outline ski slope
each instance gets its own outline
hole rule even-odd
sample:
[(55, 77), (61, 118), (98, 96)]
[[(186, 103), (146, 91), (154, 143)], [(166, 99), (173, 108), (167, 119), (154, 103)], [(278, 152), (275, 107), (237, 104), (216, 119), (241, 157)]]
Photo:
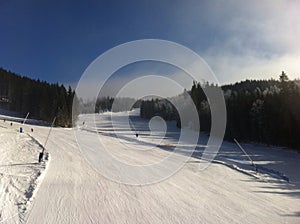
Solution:
[[(83, 149), (79, 148), (73, 129), (54, 128), (45, 149), (50, 153), (51, 161), (43, 178), (40, 185), (36, 187), (36, 194), (24, 217), (17, 222), (33, 224), (52, 223), (221, 223), (300, 223), (300, 176), (298, 172), (300, 167), (300, 155), (290, 150), (273, 147), (271, 148), (262, 145), (242, 144), (258, 165), (259, 173), (256, 172), (236, 145), (225, 141), (213, 163), (206, 169), (200, 172), (199, 165), (207, 137), (202, 135), (195, 152), (182, 169), (166, 179), (154, 184), (133, 186), (115, 182), (104, 176), (96, 169), (94, 165), (83, 156)], [(109, 114), (103, 114), (96, 117), (97, 128), (93, 127), (94, 115), (81, 115), (76, 130), (76, 136), (81, 136), (80, 143), (87, 149), (96, 149), (100, 146), (96, 138), (100, 136), (106, 147), (112, 153), (128, 163), (141, 164), (149, 163), (170, 155), (172, 146), (178, 138), (179, 132), (171, 121), (166, 136), (161, 142), (160, 133), (149, 133), (147, 121), (139, 118), (133, 114), (132, 119), (135, 128), (139, 133), (138, 141), (132, 130), (122, 129), (118, 130), (119, 139), (112, 130), (109, 120)], [(24, 131), (43, 145), (50, 128), (43, 126), (24, 125)], [(19, 142), (18, 137), (3, 133), (0, 140)], [(11, 130), (9, 124), (1, 121), (1, 125), (5, 126), (4, 130)], [(149, 144), (158, 145), (151, 150), (145, 150)], [(185, 146), (182, 145), (182, 156), (185, 156)], [(124, 113), (119, 113), (115, 116), (124, 116)], [(33, 126), (34, 132), (29, 132)], [(131, 145), (131, 150), (125, 146)], [(111, 169), (116, 168), (111, 163)]]

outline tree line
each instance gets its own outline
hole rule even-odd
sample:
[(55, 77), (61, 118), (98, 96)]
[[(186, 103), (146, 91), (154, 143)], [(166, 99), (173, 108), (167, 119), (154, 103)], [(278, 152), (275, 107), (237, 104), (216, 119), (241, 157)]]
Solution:
[(51, 122), (55, 116), (56, 118), (55, 125), (66, 127), (72, 127), (72, 107), (73, 99), (76, 99), (75, 91), (69, 86), (68, 91), (63, 85), (55, 84), (50, 84), (44, 81), (30, 79), (0, 68), (0, 107), (4, 109), (17, 112), (24, 116), (29, 112), (31, 118), (42, 120), (47, 122)]
[(97, 99), (84, 101), (83, 99), (79, 99), (79, 104), (80, 110), (79, 108), (80, 113), (101, 113), (105, 112), (110, 111), (114, 112), (129, 111), (135, 108), (139, 108), (140, 102), (140, 101), (133, 98), (127, 97), (118, 97), (114, 98), (114, 97), (107, 96), (105, 97), (98, 97)]
[[(300, 142), (297, 137), (300, 136), (300, 94), (299, 81), (289, 79), (285, 72), (282, 72), (278, 80), (248, 80), (233, 84), (221, 86), (223, 91), (226, 104), (227, 114), (227, 125), (225, 134), (225, 138), (229, 140), (236, 138), (243, 141), (252, 141), (275, 145), (292, 147), (300, 150)], [(201, 131), (209, 133), (211, 126), (211, 116), (209, 104), (204, 93), (204, 88), (219, 88), (218, 86), (207, 83), (201, 83), (194, 82), (190, 91), (186, 91), (191, 97), (197, 109), (200, 122)], [(171, 110), (166, 108), (173, 108), (164, 100), (148, 100), (141, 102), (141, 117), (146, 118), (150, 118), (157, 115), (161, 116), (167, 120), (176, 120), (179, 128), (180, 126), (180, 119), (176, 113), (174, 108)]]

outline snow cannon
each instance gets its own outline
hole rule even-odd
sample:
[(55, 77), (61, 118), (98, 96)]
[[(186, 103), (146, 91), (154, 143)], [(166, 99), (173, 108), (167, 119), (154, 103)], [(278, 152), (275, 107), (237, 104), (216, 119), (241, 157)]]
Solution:
[(43, 160), (44, 153), (42, 152), (40, 152), (39, 155), (38, 161), (40, 164)]

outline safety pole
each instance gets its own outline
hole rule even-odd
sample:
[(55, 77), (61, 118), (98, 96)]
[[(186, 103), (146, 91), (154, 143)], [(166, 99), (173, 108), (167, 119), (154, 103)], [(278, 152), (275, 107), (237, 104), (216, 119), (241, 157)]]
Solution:
[(136, 128), (133, 123), (130, 119), (130, 116), (129, 118), (129, 123), (133, 128), (136, 136), (138, 136), (138, 134)]
[(51, 132), (56, 119), (56, 118), (55, 116), (51, 125), (50, 129), (45, 142), (44, 145), (42, 153), (44, 153), (45, 148), (49, 137)]
[(24, 120), (23, 121), (23, 125), (24, 125), (29, 115), (29, 112), (28, 112)]
[(232, 139), (236, 142), (236, 143), (238, 146), (248, 158), (251, 162), (252, 164), (252, 166), (254, 166), (257, 172), (257, 168), (256, 165), (255, 165), (253, 160), (251, 158), (246, 152), (243, 148), (235, 138)]

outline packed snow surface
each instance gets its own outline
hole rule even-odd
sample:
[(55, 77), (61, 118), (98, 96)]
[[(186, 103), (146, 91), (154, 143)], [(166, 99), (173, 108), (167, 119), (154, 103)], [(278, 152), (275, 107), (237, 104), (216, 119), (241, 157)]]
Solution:
[[(54, 128), (45, 149), (50, 153), (51, 160), (44, 177), (38, 181), (36, 175), (45, 168), (28, 164), (37, 162), (37, 153), (40, 147), (37, 142), (44, 144), (50, 128), (45, 126), (24, 125), (24, 134), (17, 133), (17, 119), (10, 127), (7, 115), (7, 122), (0, 121), (1, 176), (0, 188), (1, 193), (0, 215), (7, 218), (16, 213), (25, 216), (17, 219), (11, 218), (11, 223), (27, 223), (31, 224), (52, 223), (178, 223), (263, 223), (300, 223), (300, 155), (293, 150), (254, 144), (241, 144), (254, 161), (257, 171), (241, 150), (234, 143), (224, 142), (214, 161), (204, 170), (199, 170), (202, 154), (206, 146), (207, 139), (206, 135), (201, 135), (195, 151), (184, 166), (173, 175), (157, 183), (142, 185), (134, 185), (122, 184), (102, 175), (93, 162), (84, 156), (84, 150), (96, 151), (99, 147), (98, 137), (105, 143), (106, 150), (110, 150), (112, 154), (131, 164), (147, 164), (170, 154), (178, 139), (180, 132), (172, 122), (168, 122), (168, 129), (165, 137), (160, 139), (161, 133), (154, 128), (149, 130), (148, 121), (140, 118), (135, 114), (131, 114), (132, 129), (120, 128), (114, 130), (111, 125), (109, 113), (101, 114), (80, 115), (78, 125), (75, 129)], [(31, 180), (41, 183), (34, 186), (36, 192), (30, 204), (26, 203), (26, 189)], [(5, 164), (12, 164), (15, 160), (19, 163), (27, 163), (24, 170), (19, 166), (9, 166), (5, 168)], [(182, 157), (190, 148), (183, 144), (179, 153)], [(148, 145), (154, 145), (153, 150), (145, 150)], [(125, 116), (127, 112), (114, 114), (116, 116)], [(81, 136), (79, 145), (75, 136)], [(111, 163), (111, 169), (115, 169), (115, 165)], [(2, 219), (4, 224), (10, 221)], [(14, 188), (16, 182), (20, 187)], [(7, 204), (11, 209), (6, 209)], [(9, 179), (11, 175), (15, 179)]]

